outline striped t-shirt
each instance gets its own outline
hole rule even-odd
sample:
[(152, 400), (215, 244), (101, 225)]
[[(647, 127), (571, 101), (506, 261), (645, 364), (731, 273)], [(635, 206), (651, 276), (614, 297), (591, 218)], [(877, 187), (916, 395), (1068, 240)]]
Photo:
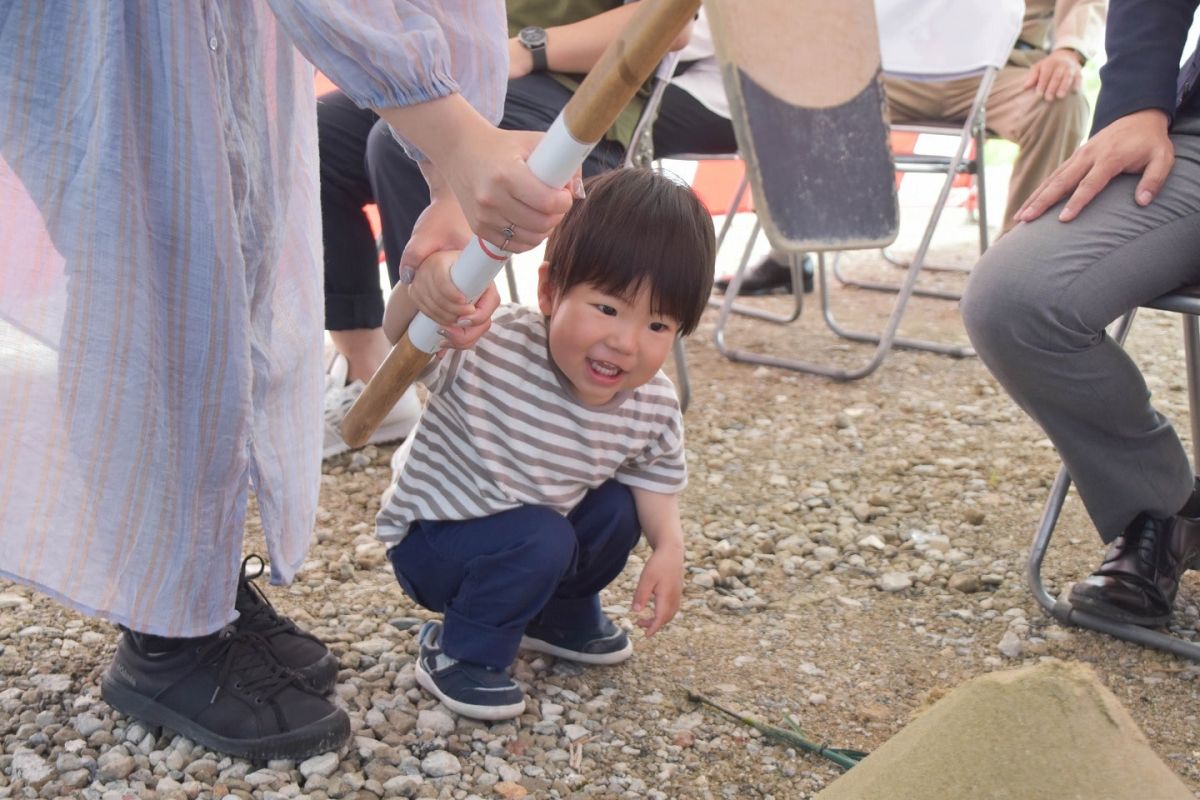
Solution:
[(673, 385), (661, 370), (644, 386), (619, 394), (604, 407), (587, 406), (575, 399), (565, 379), (549, 358), (546, 319), (540, 312), (512, 304), (496, 311), (490, 329), (471, 350), (452, 351), (422, 379), (429, 390), (429, 401), (417, 429), (401, 449), (399, 471), (384, 496), (377, 522), (377, 537), (391, 545), (402, 540), (414, 520), (459, 520), (480, 518), (524, 505), (542, 505), (566, 514), (582, 500), (586, 492), (613, 478), (631, 487), (668, 494), (681, 492), (686, 484), (681, 413)]

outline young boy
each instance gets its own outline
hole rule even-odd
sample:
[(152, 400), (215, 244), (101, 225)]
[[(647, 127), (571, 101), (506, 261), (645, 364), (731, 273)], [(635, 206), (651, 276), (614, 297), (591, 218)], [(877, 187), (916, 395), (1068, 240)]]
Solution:
[[(419, 634), (418, 682), (453, 711), (479, 719), (507, 719), (524, 711), (524, 694), (506, 672), (520, 647), (591, 664), (616, 664), (632, 655), (629, 636), (602, 613), (598, 592), (618, 576), (643, 530), (653, 551), (642, 571), (631, 608), (638, 614), (653, 596), (654, 617), (638, 621), (649, 637), (673, 617), (681, 596), (684, 550), (677, 496), (686, 484), (681, 415), (673, 386), (660, 369), (676, 338), (695, 329), (711, 289), (715, 252), (712, 219), (688, 187), (647, 170), (619, 170), (593, 179), (547, 243), (546, 260), (539, 269), (538, 311), (517, 305), (502, 307), (472, 349), (452, 350), (422, 376), (430, 396), (419, 426), (394, 461), (398, 470), (377, 519), (377, 536), (392, 545), (388, 553), (401, 586), (419, 605), (444, 614), (444, 622), (426, 622)], [(444, 325), (464, 324), (451, 310), (465, 299), (444, 281), (453, 253), (427, 260), (412, 290)], [(385, 322), (390, 337), (411, 316), (414, 300), (400, 290), (392, 294)]]

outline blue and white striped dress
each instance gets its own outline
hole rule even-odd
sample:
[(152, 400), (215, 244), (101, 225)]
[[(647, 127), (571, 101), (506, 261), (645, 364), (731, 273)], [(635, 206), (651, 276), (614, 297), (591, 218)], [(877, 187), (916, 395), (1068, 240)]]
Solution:
[(0, 471), (0, 577), (23, 581), (86, 613), (160, 635), (196, 637), (230, 622), (249, 488), (257, 493), (275, 582), (289, 582), (305, 557), (314, 522), (320, 474), (323, 304), (313, 69), (305, 55), (361, 104), (383, 107), (413, 104), (459, 91), (493, 122), (499, 118), (507, 72), (504, 9), (500, 0), (250, 0), (137, 1), (17, 0), (0, 5)]

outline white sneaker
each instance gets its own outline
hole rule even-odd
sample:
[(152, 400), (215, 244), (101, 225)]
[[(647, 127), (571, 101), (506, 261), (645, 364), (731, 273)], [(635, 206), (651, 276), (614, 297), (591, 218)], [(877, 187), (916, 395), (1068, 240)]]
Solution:
[[(348, 362), (339, 352), (333, 358), (327, 371), (324, 395), (324, 437), (323, 458), (328, 458), (350, 450), (340, 435), (340, 425), (346, 413), (366, 386), (360, 379), (347, 384)], [(423, 409), (414, 387), (410, 387), (401, 397), (368, 440), (367, 444), (378, 444), (404, 439), (416, 425)]]

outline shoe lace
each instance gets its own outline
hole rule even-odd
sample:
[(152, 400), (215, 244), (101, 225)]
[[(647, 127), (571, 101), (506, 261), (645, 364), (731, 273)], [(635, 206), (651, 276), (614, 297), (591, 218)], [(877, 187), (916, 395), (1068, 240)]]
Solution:
[[(253, 581), (264, 573), (266, 568), (265, 560), (257, 554), (249, 554), (242, 562), (238, 588), (239, 602), (239, 612), (243, 618), (244, 623), (250, 625), (259, 636), (269, 637), (281, 632), (289, 631), (295, 627), (292, 622), (278, 613), (262, 591)], [(256, 570), (250, 575), (250, 569)]]
[(274, 657), (266, 640), (258, 633), (227, 627), (220, 632), (216, 640), (199, 654), (199, 663), (203, 665), (220, 664), (216, 687), (210, 699), (210, 706), (216, 702), (222, 690), (236, 674), (235, 687), (253, 697), (256, 703), (262, 704), (298, 679)]

